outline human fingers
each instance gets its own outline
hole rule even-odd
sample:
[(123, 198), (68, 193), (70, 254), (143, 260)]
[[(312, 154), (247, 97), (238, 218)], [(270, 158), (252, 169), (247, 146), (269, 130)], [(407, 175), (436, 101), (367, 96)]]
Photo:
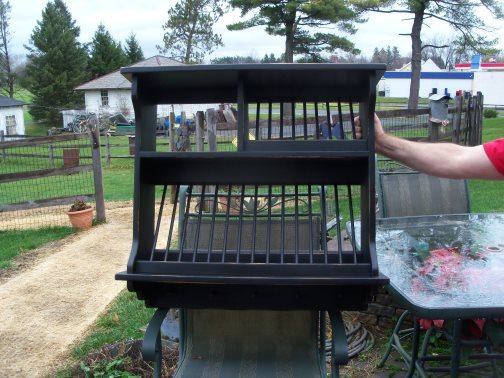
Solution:
[(354, 118), (355, 131), (356, 139), (362, 139), (362, 128), (360, 122), (360, 117), (358, 116)]

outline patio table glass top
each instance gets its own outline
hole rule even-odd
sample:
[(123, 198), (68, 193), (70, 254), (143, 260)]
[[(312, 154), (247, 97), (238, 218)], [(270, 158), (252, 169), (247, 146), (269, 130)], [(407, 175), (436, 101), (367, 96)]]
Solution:
[[(504, 317), (504, 214), (461, 214), (457, 215), (424, 216), (377, 219), (376, 246), (380, 272), (389, 277), (392, 290), (407, 309), (411, 310), (418, 316), (429, 318), (457, 318)], [(360, 234), (358, 223), (355, 233)]]

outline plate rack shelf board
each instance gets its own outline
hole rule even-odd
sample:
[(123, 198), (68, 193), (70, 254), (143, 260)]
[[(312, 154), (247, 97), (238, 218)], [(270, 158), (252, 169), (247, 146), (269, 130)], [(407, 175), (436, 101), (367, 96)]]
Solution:
[[(165, 310), (169, 308), (285, 311), (329, 311), (332, 319), (337, 319), (339, 311), (365, 309), (373, 291), (388, 281), (378, 270), (375, 247), (375, 161), (373, 121), (376, 86), (385, 69), (384, 65), (306, 64), (229, 65), (123, 68), (122, 73), (131, 81), (136, 120), (135, 191), (134, 198), (133, 245), (126, 271), (116, 275), (149, 306)], [(229, 103), (237, 106), (236, 126), (237, 150), (233, 152), (157, 152), (155, 136), (158, 104), (198, 104)], [(360, 250), (355, 249), (355, 242), (346, 244), (343, 224), (359, 218), (361, 223)], [(355, 116), (361, 116), (362, 138), (356, 139)], [(169, 204), (169, 191), (175, 191), (176, 202)], [(194, 313), (187, 319), (200, 319)]]

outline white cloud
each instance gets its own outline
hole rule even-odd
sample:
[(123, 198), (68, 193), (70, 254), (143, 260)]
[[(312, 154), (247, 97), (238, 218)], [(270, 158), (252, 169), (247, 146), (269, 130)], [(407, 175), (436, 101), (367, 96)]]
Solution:
[[(81, 31), (80, 42), (90, 42), (100, 22), (104, 24), (115, 40), (123, 42), (133, 31), (136, 35), (146, 57), (158, 54), (155, 46), (162, 44), (163, 32), (162, 25), (166, 22), (168, 9), (175, 4), (175, 0), (166, 1), (154, 0), (67, 0), (66, 4)], [(230, 10), (214, 29), (222, 35), (225, 46), (216, 50), (210, 57), (233, 56), (237, 55), (244, 56), (251, 55), (261, 58), (266, 54), (273, 53), (278, 57), (285, 49), (283, 37), (268, 36), (261, 26), (242, 31), (227, 31), (226, 24), (239, 20), (239, 12)], [(411, 50), (410, 37), (398, 35), (400, 33), (410, 33), (411, 21), (403, 20), (404, 16), (395, 14), (370, 14), (368, 23), (358, 25), (358, 33), (349, 37), (365, 56), (371, 56), (375, 47), (397, 46), (402, 55), (408, 55)], [(42, 19), (42, 10), (46, 7), (47, 0), (11, 0), (12, 11), (11, 16), (11, 29), (13, 36), (10, 49), (13, 54), (26, 55), (26, 49), (22, 46), (27, 44), (37, 21)], [(424, 26), (424, 40), (436, 35), (451, 35), (449, 27), (433, 23), (430, 27)], [(502, 27), (504, 23), (501, 21), (494, 24)], [(502, 36), (502, 28), (496, 35)], [(502, 49), (504, 41), (500, 41)]]

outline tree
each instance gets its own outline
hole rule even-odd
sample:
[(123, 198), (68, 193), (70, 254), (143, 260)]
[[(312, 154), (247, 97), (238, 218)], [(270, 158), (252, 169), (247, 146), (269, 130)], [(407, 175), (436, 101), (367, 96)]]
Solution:
[(219, 0), (180, 0), (176, 5), (168, 10), (168, 20), (163, 26), (165, 33), (163, 38), (164, 46), (157, 46), (160, 53), (165, 54), (169, 52), (174, 59), (187, 63), (201, 63), (206, 55), (212, 53), (214, 48), (223, 45), (221, 36), (213, 32), (213, 26), (223, 14), (223, 3)]
[(270, 53), (269, 55), (267, 54), (261, 59), (261, 63), (279, 63), (284, 62), (284, 54), (277, 58), (274, 53)]
[(132, 33), (126, 40), (125, 48), (124, 49), (124, 53), (126, 57), (126, 64), (129, 65), (140, 61), (145, 59), (143, 52), (136, 38), (135, 34)]
[(436, 37), (426, 40), (421, 54), (423, 62), (430, 59), (436, 63), (440, 68), (451, 68), (452, 65), (456, 47), (456, 42), (453, 38), (436, 36)]
[(387, 45), (387, 49), (382, 48), (379, 50), (375, 47), (372, 58), (372, 62), (377, 63), (383, 63), (387, 65), (387, 70), (394, 70), (401, 67), (403, 63), (403, 60), (399, 51), (396, 46), (391, 47)]
[(318, 54), (316, 55), (310, 55), (308, 54), (296, 59), (296, 63), (330, 63), (330, 56), (323, 56)]
[(9, 26), (11, 7), (9, 1), (0, 0), (0, 80), (2, 91), (6, 93), (10, 98), (14, 98), (14, 86), (16, 79), (16, 75), (14, 67), (14, 63), (10, 54), (10, 44), (11, 40), (10, 25)]
[(100, 23), (95, 33), (92, 41), (90, 47), (89, 70), (91, 74), (91, 77), (95, 78), (114, 71), (127, 64), (126, 56), (122, 49), (121, 44), (113, 39), (111, 35), (104, 25)]
[(254, 63), (258, 63), (257, 59), (251, 56), (227, 56), (223, 57), (215, 58), (211, 60), (211, 64), (243, 64)]
[(458, 37), (456, 44), (459, 49), (472, 49), (476, 51), (487, 52), (492, 51), (492, 47), (496, 44), (497, 40), (489, 40), (480, 33), (491, 30), (482, 19), (476, 15), (476, 9), (481, 8), (489, 13), (490, 17), (503, 19), (503, 10), (499, 0), (462, 0), (458, 1), (448, 0), (362, 0), (354, 2), (363, 10), (367, 9), (375, 12), (404, 14), (411, 15), (413, 22), (411, 32), (405, 35), (410, 36), (412, 44), (411, 76), (410, 93), (408, 107), (415, 110), (418, 105), (418, 98), (420, 85), (421, 57), (422, 50), (428, 46), (440, 48), (447, 45), (430, 45), (422, 44), (421, 33), (423, 24), (430, 20), (438, 20), (448, 24), (454, 29)]
[(30, 111), (34, 119), (38, 121), (48, 121), (55, 125), (60, 119), (60, 110), (83, 105), (83, 94), (74, 92), (73, 88), (87, 79), (85, 50), (78, 41), (80, 30), (76, 25), (69, 12), (62, 0), (55, 0), (48, 3), (42, 13), (42, 20), (38, 21), (32, 32), (29, 42), (30, 46), (25, 46), (29, 52), (27, 56), (28, 60), (26, 68), (26, 85), (33, 95), (32, 105)]
[(360, 22), (359, 16), (345, 0), (328, 0), (324, 1), (312, 0), (230, 0), (230, 6), (241, 9), (242, 17), (250, 12), (254, 12), (253, 16), (247, 20), (228, 25), (228, 30), (241, 30), (257, 26), (265, 26), (267, 34), (285, 37), (285, 59), (286, 63), (292, 63), (296, 54), (310, 56), (312, 60), (320, 60), (322, 51), (332, 52), (338, 49), (349, 52), (358, 53), (358, 51), (350, 41), (344, 37), (329, 33), (311, 33), (311, 29), (323, 27), (335, 26), (341, 31), (351, 34), (355, 33), (354, 22)]
[(336, 55), (331, 55), (329, 59), (330, 63), (348, 63), (361, 64), (365, 64), (370, 63), (370, 59), (368, 57), (361, 55), (357, 55), (350, 53), (346, 53), (340, 56)]

